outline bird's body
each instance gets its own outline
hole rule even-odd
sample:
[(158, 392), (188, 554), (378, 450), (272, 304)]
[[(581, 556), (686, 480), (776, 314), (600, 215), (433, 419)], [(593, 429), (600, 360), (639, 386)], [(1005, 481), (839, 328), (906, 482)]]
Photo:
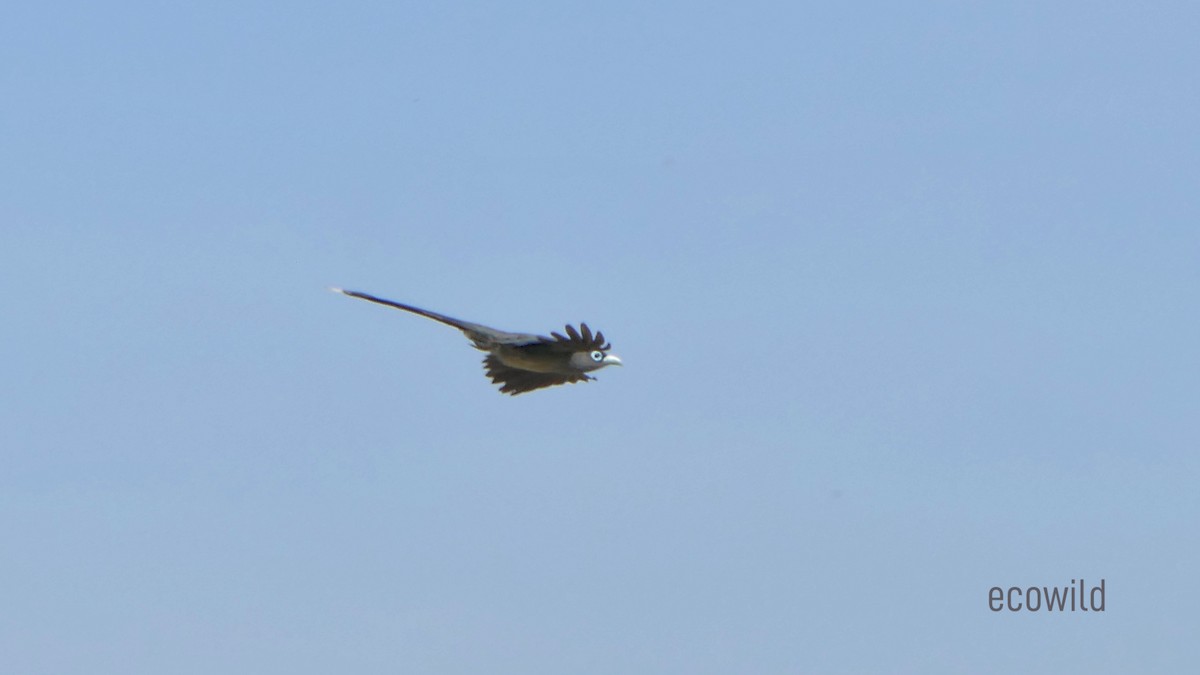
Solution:
[(610, 365), (621, 365), (621, 359), (607, 353), (610, 348), (599, 331), (593, 334), (586, 324), (581, 324), (578, 331), (572, 326), (566, 325), (567, 336), (551, 332), (551, 337), (502, 331), (479, 324), (465, 321), (413, 306), (376, 297), (365, 293), (334, 288), (334, 292), (414, 313), (461, 330), (477, 349), (489, 353), (484, 359), (485, 372), (494, 383), (500, 385), (500, 392), (514, 395), (545, 387), (594, 379), (588, 373)]

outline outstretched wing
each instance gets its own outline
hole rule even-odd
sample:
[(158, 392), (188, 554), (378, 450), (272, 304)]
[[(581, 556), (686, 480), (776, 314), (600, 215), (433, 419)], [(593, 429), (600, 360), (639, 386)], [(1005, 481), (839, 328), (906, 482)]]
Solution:
[(579, 382), (594, 379), (583, 373), (567, 374), (535, 372), (507, 366), (495, 354), (490, 354), (483, 359), (486, 374), (494, 384), (500, 385), (500, 392), (511, 395), (515, 395), (543, 388), (562, 384)]
[(566, 325), (565, 329), (568, 335), (565, 336), (556, 332), (551, 333), (552, 338), (541, 338), (544, 344), (552, 345), (556, 351), (568, 352), (587, 351), (597, 350), (606, 352), (611, 349), (611, 345), (606, 343), (602, 332), (598, 331), (593, 334), (591, 330), (586, 323), (581, 323), (578, 331), (571, 325)]

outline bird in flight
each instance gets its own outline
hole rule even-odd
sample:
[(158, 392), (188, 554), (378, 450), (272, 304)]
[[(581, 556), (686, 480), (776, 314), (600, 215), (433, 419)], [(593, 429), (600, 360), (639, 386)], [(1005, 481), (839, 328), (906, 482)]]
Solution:
[(500, 385), (500, 393), (515, 395), (546, 387), (595, 379), (587, 374), (611, 365), (623, 365), (619, 357), (608, 353), (611, 348), (600, 331), (594, 332), (583, 322), (578, 331), (571, 325), (565, 325), (566, 336), (552, 331), (551, 337), (529, 334), (507, 332), (360, 292), (331, 288), (335, 292), (417, 314), (461, 330), (476, 348), (487, 353), (483, 361), (486, 374), (494, 384)]

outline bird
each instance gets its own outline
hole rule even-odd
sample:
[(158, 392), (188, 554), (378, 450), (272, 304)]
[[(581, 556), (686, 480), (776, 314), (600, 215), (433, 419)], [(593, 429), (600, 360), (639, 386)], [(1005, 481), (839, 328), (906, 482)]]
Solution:
[(565, 325), (566, 336), (552, 331), (550, 336), (509, 332), (454, 318), (435, 312), (361, 292), (332, 287), (333, 292), (413, 313), (455, 328), (463, 332), (475, 348), (488, 353), (483, 360), (485, 373), (503, 394), (516, 395), (556, 385), (594, 380), (590, 373), (605, 367), (624, 365), (619, 357), (609, 353), (611, 348), (600, 331), (592, 332), (585, 322), (577, 329), (569, 324)]

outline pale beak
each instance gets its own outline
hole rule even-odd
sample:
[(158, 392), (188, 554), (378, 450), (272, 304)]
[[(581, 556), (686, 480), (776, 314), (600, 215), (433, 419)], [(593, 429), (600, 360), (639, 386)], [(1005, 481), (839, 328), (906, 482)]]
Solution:
[(601, 362), (602, 364), (607, 365), (612, 365), (623, 366), (621, 359), (615, 355), (606, 355)]

